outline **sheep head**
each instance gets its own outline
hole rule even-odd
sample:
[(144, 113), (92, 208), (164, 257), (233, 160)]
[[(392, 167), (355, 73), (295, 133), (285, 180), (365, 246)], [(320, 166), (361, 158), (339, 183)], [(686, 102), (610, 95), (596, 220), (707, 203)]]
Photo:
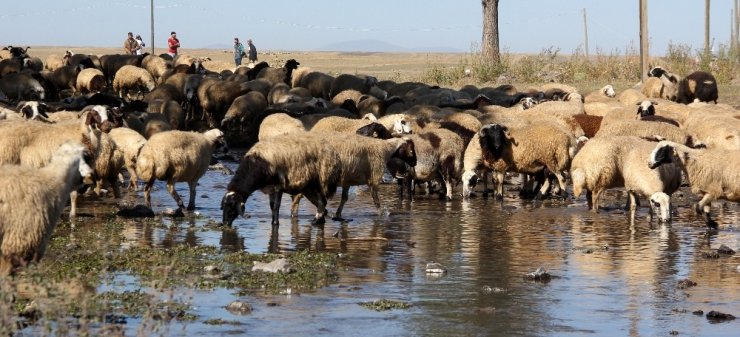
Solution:
[(48, 116), (45, 112), (50, 111), (49, 106), (44, 103), (33, 101), (28, 102), (22, 101), (18, 103), (16, 108), (20, 114), (21, 114), (27, 119), (34, 119), (43, 121), (48, 122)]
[(231, 226), (233, 222), (236, 218), (240, 216), (244, 216), (245, 208), (245, 199), (242, 195), (238, 193), (233, 191), (229, 191), (223, 196), (221, 204), (222, 216), (222, 220), (223, 224), (227, 226)]
[(606, 96), (612, 98), (616, 96), (616, 94), (615, 90), (612, 85), (607, 85), (601, 89), (601, 92)]
[(477, 185), (478, 179), (478, 175), (473, 170), (469, 170), (464, 172), (462, 176), (463, 188), (463, 198), (469, 198), (472, 193), (473, 188)]
[(391, 175), (399, 179), (402, 179), (410, 175), (417, 162), (417, 157), (415, 149), (415, 145), (411, 139), (405, 138), (397, 145), (390, 159), (386, 164), (386, 166)]
[(84, 109), (80, 112), (80, 116), (87, 113), (85, 121), (85, 125), (91, 130), (96, 129), (105, 133), (108, 133), (113, 127), (113, 125), (108, 118), (108, 111), (107, 107), (100, 105), (93, 106), (89, 106)]
[(290, 59), (285, 63), (284, 68), (287, 69), (297, 69), (297, 67), (301, 64), (298, 62), (294, 59)]
[(484, 160), (491, 162), (501, 159), (503, 155), (504, 148), (511, 137), (507, 127), (499, 124), (490, 124), (483, 127), (479, 132), (479, 142), (483, 155)]
[(661, 192), (657, 192), (650, 196), (650, 205), (653, 210), (658, 216), (659, 221), (664, 222), (671, 222), (671, 216), (670, 197), (665, 193)]
[(655, 66), (648, 71), (647, 75), (650, 77), (661, 77), (662, 75), (667, 73), (667, 71), (663, 68), (659, 66)]
[(360, 128), (356, 132), (356, 134), (374, 138), (383, 139), (389, 139), (394, 136), (381, 124), (376, 122), (372, 122)]
[(675, 151), (674, 147), (671, 142), (661, 141), (651, 153), (649, 158), (648, 165), (652, 170), (658, 167), (663, 164), (672, 163), (674, 160)]
[(637, 111), (637, 115), (636, 119), (639, 119), (647, 116), (651, 116), (655, 115), (655, 109), (654, 105), (655, 105), (659, 104), (657, 102), (653, 102), (649, 100), (644, 100), (641, 102), (637, 103), (638, 107)]

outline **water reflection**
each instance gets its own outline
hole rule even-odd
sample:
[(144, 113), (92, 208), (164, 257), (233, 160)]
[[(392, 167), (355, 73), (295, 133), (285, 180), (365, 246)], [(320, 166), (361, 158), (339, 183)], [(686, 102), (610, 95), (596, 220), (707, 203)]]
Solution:
[[(620, 191), (608, 191), (604, 209), (598, 215), (587, 210), (583, 197), (579, 200), (530, 202), (508, 197), (501, 201), (483, 198), (446, 202), (436, 198), (398, 199), (394, 185), (381, 186), (381, 202), (388, 209), (378, 215), (367, 192), (356, 190), (343, 213), (353, 221), (341, 222), (328, 221), (324, 228), (310, 226), (313, 207), (304, 205), (297, 218), (291, 218), (287, 199), (283, 201), (281, 227), (272, 231), (267, 197), (257, 192), (247, 203), (249, 218), (236, 220), (232, 229), (212, 225), (221, 218), (218, 202), (228, 177), (210, 172), (201, 181), (198, 191), (211, 197), (198, 200), (198, 215), (176, 220), (133, 221), (122, 230), (125, 244), (133, 246), (170, 247), (174, 245), (212, 245), (227, 252), (238, 251), (282, 253), (305, 250), (341, 253), (350, 268), (340, 271), (340, 284), (295, 298), (281, 298), (282, 307), (263, 307), (244, 320), (246, 332), (301, 331), (311, 327), (330, 335), (354, 334), (358, 331), (387, 335), (420, 335), (553, 336), (567, 334), (626, 335), (663, 335), (673, 330), (690, 335), (730, 335), (736, 332), (737, 324), (708, 324), (704, 317), (691, 315), (691, 310), (717, 310), (740, 315), (740, 274), (737, 270), (737, 258), (705, 259), (703, 252), (723, 244), (737, 250), (740, 244), (737, 228), (740, 205), (718, 203), (712, 211), (723, 230), (709, 234), (690, 206), (691, 198), (677, 198), (674, 220), (670, 225), (647, 221), (647, 207), (639, 208), (634, 225), (629, 223), (629, 214), (622, 209), (626, 195)], [(357, 306), (357, 302), (386, 297), (413, 303), (412, 310), (375, 313)], [(557, 277), (547, 284), (524, 280), (523, 275), (542, 266)], [(170, 198), (162, 184), (153, 194), (157, 213), (167, 207)], [(425, 274), (425, 264), (437, 261), (448, 268), (445, 276), (433, 278)], [(678, 281), (686, 277), (698, 283), (698, 287), (682, 290), (675, 288)], [(219, 293), (198, 295), (210, 301), (228, 302), (232, 297)], [(80, 225), (93, 232), (97, 227), (87, 218)], [(195, 322), (196, 330), (213, 335), (212, 330)], [(337, 199), (330, 201), (329, 210), (337, 208)], [(186, 185), (177, 192), (187, 196)], [(199, 312), (206, 320), (213, 313)], [(322, 317), (317, 320), (309, 312)]]

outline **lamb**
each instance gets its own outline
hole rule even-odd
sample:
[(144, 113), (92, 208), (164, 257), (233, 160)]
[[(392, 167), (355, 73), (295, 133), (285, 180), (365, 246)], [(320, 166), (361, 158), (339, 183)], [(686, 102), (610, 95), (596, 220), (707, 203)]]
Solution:
[(152, 91), (156, 87), (156, 82), (150, 73), (144, 69), (133, 65), (123, 65), (116, 73), (113, 82), (113, 88), (114, 92), (118, 93), (119, 97), (124, 98), (124, 95), (128, 96), (128, 91), (133, 88), (138, 88), (142, 93), (144, 88), (148, 91)]
[(652, 68), (648, 73), (648, 76), (658, 78), (661, 84), (660, 86), (653, 80), (647, 82), (643, 90), (648, 90), (651, 95), (652, 96), (659, 92), (660, 97), (648, 97), (651, 98), (662, 98), (677, 102), (678, 84), (681, 80), (678, 76), (669, 72), (661, 67), (657, 66)]
[(97, 196), (101, 196), (104, 188), (110, 186), (113, 190), (113, 196), (117, 199), (121, 197), (120, 188), (118, 182), (118, 177), (121, 169), (124, 165), (125, 161), (121, 152), (117, 150), (117, 145), (107, 133), (101, 133), (100, 138), (97, 155), (95, 159), (95, 164), (94, 168), (96, 175), (94, 191)]
[(124, 163), (130, 177), (130, 180), (128, 185), (129, 189), (138, 190), (136, 168), (136, 161), (140, 150), (146, 142), (146, 139), (139, 133), (131, 129), (123, 127), (111, 129), (109, 135), (116, 145), (116, 149), (124, 159)]
[(629, 195), (630, 222), (634, 223), (636, 208), (639, 203), (639, 195), (650, 198), (651, 208), (650, 214), (657, 213), (659, 221), (668, 222), (671, 218), (670, 195), (680, 188), (681, 180), (681, 169), (676, 165), (664, 165), (660, 170), (650, 170), (645, 164), (645, 160), (650, 154), (656, 143), (632, 136), (618, 136), (609, 138), (596, 138), (588, 141), (584, 147), (574, 157), (571, 166), (571, 176), (573, 183), (573, 191), (575, 198), (579, 197), (584, 189), (586, 190), (588, 207), (594, 212), (598, 212), (601, 193), (608, 188), (623, 187)]
[(123, 66), (128, 65), (139, 67), (141, 66), (144, 57), (148, 56), (148, 52), (143, 55), (104, 55), (100, 57), (101, 69), (105, 75), (108, 83), (111, 85), (117, 73)]
[[(462, 138), (454, 132), (449, 130), (443, 128), (426, 131), (418, 136), (429, 140), (431, 144), (438, 156), (436, 161), (439, 165), (438, 172), (439, 178), (441, 178), (445, 187), (445, 191), (444, 195), (447, 200), (452, 200), (452, 193), (453, 187), (459, 180), (462, 174), (463, 166), (463, 158), (466, 144)], [(415, 168), (412, 176), (417, 177)]]
[(696, 206), (696, 212), (702, 214), (708, 228), (718, 228), (718, 223), (710, 217), (711, 202), (717, 199), (723, 199), (735, 202), (740, 201), (740, 170), (736, 169), (740, 166), (740, 150), (710, 149), (692, 149), (683, 145), (668, 141), (660, 141), (649, 156), (648, 166), (653, 169), (675, 161), (682, 169), (691, 187), (692, 193), (700, 195), (702, 198)]
[(158, 133), (152, 136), (142, 148), (137, 158), (136, 167), (136, 173), (145, 183), (144, 190), (145, 202), (151, 209), (151, 188), (156, 180), (166, 180), (168, 190), (181, 210), (185, 206), (175, 189), (175, 182), (187, 182), (189, 186), (189, 202), (186, 210), (192, 211), (195, 207), (196, 188), (197, 182), (206, 171), (211, 161), (211, 157), (217, 147), (224, 146), (223, 132), (217, 129), (212, 129), (202, 134), (175, 130)]
[(275, 232), (279, 225), (279, 210), (283, 191), (293, 195), (300, 193), (307, 197), (317, 208), (317, 212), (312, 222), (313, 225), (324, 225), (327, 198), (332, 198), (342, 174), (339, 153), (320, 136), (308, 134), (289, 134), (282, 137), (275, 137), (255, 144), (242, 159), (236, 173), (227, 187), (227, 191), (222, 200), (221, 207), (223, 211), (223, 223), (229, 227), (239, 215), (243, 215), (246, 201), (253, 192), (260, 190), (270, 195), (270, 207), (272, 211), (272, 227)]
[(76, 92), (80, 92), (86, 94), (92, 92), (99, 92), (106, 87), (106, 82), (104, 74), (100, 70), (93, 68), (88, 68), (81, 70), (77, 76), (75, 88)]
[[(241, 130), (249, 130), (258, 128), (259, 122), (254, 120), (268, 107), (266, 98), (259, 92), (251, 91), (236, 98), (227, 111), (221, 123), (222, 127), (231, 129), (237, 127)], [(250, 133), (245, 135), (247, 142), (246, 146), (250, 146), (257, 141), (257, 133)]]
[[(413, 168), (416, 164), (416, 154), (413, 141), (406, 139), (394, 138), (386, 140), (379, 140), (357, 135), (342, 135), (335, 133), (320, 134), (335, 150), (339, 154), (341, 174), (339, 180), (339, 184), (342, 188), (342, 199), (332, 220), (342, 221), (342, 210), (348, 198), (350, 186), (369, 185), (375, 208), (380, 210), (381, 206), (378, 194), (378, 187), (382, 183), (384, 172), (392, 160), (402, 161), (406, 167)], [(293, 197), (291, 214), (295, 217), (302, 195), (298, 194)]]
[(245, 94), (251, 90), (248, 82), (241, 83), (237, 82), (216, 80), (212, 83), (210, 83), (202, 90), (204, 83), (202, 83), (198, 90), (198, 96), (204, 115), (208, 120), (210, 126), (215, 127), (220, 124), (226, 109), (238, 97)]
[(84, 146), (73, 142), (67, 142), (54, 149), (50, 162), (42, 168), (36, 168), (14, 165), (0, 166), (0, 224), (0, 275), (5, 276), (12, 275), (18, 267), (23, 267), (32, 262), (37, 262), (43, 257), (46, 246), (66, 204), (70, 194), (85, 183), (90, 183), (93, 171), (83, 159), (86, 150)]

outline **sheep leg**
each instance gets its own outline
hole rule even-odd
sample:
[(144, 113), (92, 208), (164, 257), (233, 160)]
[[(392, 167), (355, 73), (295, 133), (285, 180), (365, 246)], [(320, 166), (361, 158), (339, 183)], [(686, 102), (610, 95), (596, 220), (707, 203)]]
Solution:
[(336, 212), (332, 220), (337, 221), (343, 221), (346, 220), (342, 218), (341, 213), (345, 204), (348, 199), (349, 186), (342, 186), (342, 189), (341, 200)]
[(592, 210), (595, 213), (597, 213), (599, 208), (599, 202), (600, 194), (604, 191), (602, 190), (598, 190), (591, 192), (592, 202), (591, 200)]
[(195, 208), (196, 188), (197, 184), (196, 180), (192, 182), (188, 182), (189, 188), (189, 202), (187, 208), (188, 211), (193, 211)]
[(488, 188), (489, 172), (487, 171), (482, 174), (483, 188), (483, 197), (486, 198), (487, 198), (488, 194)]
[(586, 194), (587, 206), (589, 210), (593, 209), (593, 203), (592, 194), (591, 190), (586, 190)]
[(309, 200), (313, 204), (317, 207), (317, 212), (314, 218), (311, 223), (314, 226), (323, 226), (325, 222), (326, 208), (326, 198), (313, 191), (304, 194)]
[(540, 200), (546, 197), (546, 195), (550, 187), (550, 180), (546, 178), (542, 184), (537, 194), (535, 195), (534, 200)]
[(303, 195), (299, 193), (292, 196), (291, 211), (291, 217), (295, 218), (296, 216), (297, 218), (300, 202), (303, 197)]
[(270, 208), (272, 212), (272, 221), (271, 223), (273, 228), (279, 227), (279, 212), (283, 191), (272, 192), (269, 196), (270, 202)]
[[(503, 200), (504, 182), (505, 176), (505, 172), (495, 172), (494, 176), (495, 186), (496, 191), (495, 192), (495, 198), (499, 200)], [(485, 189), (484, 196), (486, 196), (488, 191), (486, 187)]]
[(173, 181), (168, 181), (167, 184), (167, 189), (171, 196), (173, 197), (177, 204), (180, 209), (184, 208), (184, 203), (180, 197), (177, 193), (175, 189), (175, 182)]
[(453, 200), (452, 199), (452, 194), (453, 186), (452, 182), (451, 177), (446, 177), (448, 178), (444, 179), (446, 199), (449, 201)]
[(155, 180), (154, 176), (153, 178), (146, 182), (144, 188), (144, 193), (145, 203), (148, 208), (151, 208), (151, 190)]
[(718, 223), (714, 220), (712, 220), (710, 216), (711, 206), (711, 201), (715, 199), (713, 195), (706, 193), (702, 198), (697, 205), (697, 210), (701, 210), (702, 215), (707, 227), (713, 229), (718, 228)]
[(138, 177), (137, 177), (135, 172), (135, 168), (129, 168), (128, 172), (129, 170), (130, 179), (128, 187), (129, 189), (134, 191), (138, 191)]
[(554, 174), (558, 181), (558, 185), (560, 189), (560, 193), (559, 193), (562, 198), (565, 199), (567, 198), (566, 184), (566, 180), (562, 172), (558, 172)]
[(628, 193), (628, 203), (630, 214), (630, 219), (631, 223), (634, 223), (637, 208), (638, 198), (638, 197), (634, 192), (630, 191)]
[(78, 192), (76, 190), (71, 192), (70, 193), (70, 205), (71, 205), (70, 209), (70, 213), (69, 217), (72, 218), (76, 217), (77, 205)]

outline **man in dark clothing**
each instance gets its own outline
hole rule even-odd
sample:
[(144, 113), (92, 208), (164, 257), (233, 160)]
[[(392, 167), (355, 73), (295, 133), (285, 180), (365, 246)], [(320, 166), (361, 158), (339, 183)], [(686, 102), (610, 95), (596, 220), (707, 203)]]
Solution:
[(250, 62), (256, 62), (257, 60), (257, 53), (256, 48), (252, 42), (252, 41), (250, 38), (247, 42), (249, 47), (248, 58)]

